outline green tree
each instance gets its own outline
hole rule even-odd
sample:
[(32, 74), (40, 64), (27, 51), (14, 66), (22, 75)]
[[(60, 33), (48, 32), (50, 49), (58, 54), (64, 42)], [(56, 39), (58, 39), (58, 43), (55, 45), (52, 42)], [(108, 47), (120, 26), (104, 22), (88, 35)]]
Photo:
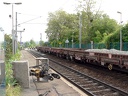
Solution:
[(5, 34), (5, 60), (9, 60), (11, 58), (12, 54), (12, 40), (10, 35)]
[(96, 44), (97, 43), (101, 41), (102, 40), (102, 36), (100, 32), (98, 31), (95, 32), (96, 36), (96, 37), (93, 38), (93, 42), (94, 40)]
[(28, 48), (29, 46), (29, 42), (25, 42), (24, 44), (24, 48)]
[(122, 37), (123, 42), (128, 42), (128, 22), (123, 28), (121, 25)]
[(91, 40), (92, 36), (93, 32), (92, 33), (91, 28), (93, 24), (92, 24), (94, 20), (95, 18), (96, 20), (96, 17), (99, 11), (95, 10), (95, 6), (96, 2), (93, 0), (79, 0), (79, 4), (77, 8), (77, 11), (79, 15), (79, 17), (81, 13), (82, 25), (82, 42), (87, 42), (88, 43), (93, 40)]
[(95, 20), (94, 19), (93, 25), (91, 29), (92, 32), (94, 32), (96, 33), (92, 33), (91, 37), (92, 39), (92, 41), (93, 39), (95, 43), (95, 40), (92, 38), (95, 38), (96, 34), (97, 36), (96, 31), (98, 30), (103, 38), (102, 39), (101, 38), (99, 42), (105, 41), (104, 40), (106, 36), (109, 36), (107, 35), (112, 36), (114, 35), (109, 35), (110, 34), (115, 34), (116, 30), (117, 32), (118, 26), (118, 25), (116, 21), (112, 19), (108, 18), (110, 17), (105, 14), (104, 13), (101, 17)]
[[(82, 35), (83, 37), (82, 37), (83, 39), (82, 39), (83, 42), (87, 42), (90, 43), (90, 41), (92, 41), (93, 40), (93, 41), (98, 43), (98, 42), (102, 42), (104, 40), (104, 38), (100, 38), (101, 36), (104, 37), (104, 34), (108, 35), (115, 32), (117, 30), (117, 27), (119, 27), (117, 23), (114, 19), (110, 19), (109, 16), (107, 14), (103, 14), (103, 12), (98, 9), (98, 10), (95, 8), (96, 3), (95, 0), (80, 0), (79, 5), (77, 9), (78, 10), (78, 13), (81, 13), (81, 16), (82, 16)], [(97, 37), (98, 34), (100, 34), (100, 37)], [(100, 38), (99, 40), (97, 41), (98, 38)], [(98, 32), (98, 34), (97, 33)], [(111, 36), (111, 35), (110, 35)], [(97, 39), (96, 38), (97, 38)], [(95, 40), (96, 40), (96, 41)]]
[(45, 45), (44, 44), (44, 41), (40, 41), (39, 44), (41, 46)]
[(34, 40), (32, 39), (31, 39), (29, 45), (29, 47), (33, 48), (31, 47), (36, 47), (36, 44)]
[(73, 14), (69, 14), (62, 10), (59, 10), (53, 13), (49, 13), (49, 17), (48, 22), (49, 20), (48, 24), (48, 27), (45, 32), (46, 33), (50, 43), (51, 44), (55, 46), (55, 45), (58, 46), (59, 46), (60, 43), (63, 43), (64, 44), (66, 39), (69, 39), (71, 42), (72, 35), (70, 34), (74, 34), (73, 33), (78, 35), (78, 19), (77, 15)]
[[(59, 45), (60, 43), (63, 47), (65, 44), (66, 39), (70, 40), (69, 41), (70, 44), (73, 38), (74, 43), (79, 43), (79, 20), (80, 14), (81, 12), (82, 35), (82, 43), (90, 43), (90, 41), (94, 41), (94, 43), (99, 43), (104, 42), (104, 43), (112, 41), (116, 41), (118, 40), (118, 36), (115, 35), (117, 35), (119, 30), (118, 30), (119, 25), (117, 23), (114, 19), (110, 19), (108, 15), (107, 14), (103, 14), (103, 12), (95, 9), (95, 4), (97, 3), (93, 0), (81, 0), (81, 2), (79, 2), (79, 5), (77, 9), (77, 14), (70, 14), (62, 10), (59, 10), (53, 13), (49, 13), (48, 20), (48, 27), (45, 32), (46, 33), (49, 40), (50, 41), (48, 41), (50, 45), (59, 47)], [(114, 40), (110, 39), (115, 36)]]

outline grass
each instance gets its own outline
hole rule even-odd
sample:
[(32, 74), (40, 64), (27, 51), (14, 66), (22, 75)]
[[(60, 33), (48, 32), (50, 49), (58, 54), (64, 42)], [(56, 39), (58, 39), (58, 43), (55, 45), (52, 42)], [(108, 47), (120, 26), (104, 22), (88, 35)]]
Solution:
[(5, 68), (6, 72), (5, 70), (6, 78), (5, 76), (6, 89), (6, 96), (20, 96), (21, 90), (21, 86), (17, 83), (17, 79), (16, 81), (13, 77), (12, 65), (11, 62), (17, 60), (19, 60), (21, 55), (20, 52), (17, 52), (16, 54), (12, 56), (13, 57), (8, 60), (5, 60), (5, 65), (6, 63)]
[(15, 87), (11, 86), (7, 86), (6, 89), (6, 96), (20, 96), (21, 91), (21, 87), (19, 85)]

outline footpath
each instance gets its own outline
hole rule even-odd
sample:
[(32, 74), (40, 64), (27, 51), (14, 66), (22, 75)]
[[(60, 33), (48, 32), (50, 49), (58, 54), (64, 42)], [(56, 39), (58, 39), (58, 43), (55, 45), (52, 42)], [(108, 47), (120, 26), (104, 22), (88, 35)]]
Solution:
[[(36, 77), (32, 76), (30, 76), (30, 88), (22, 88), (22, 91), (21, 96), (88, 96), (86, 95), (81, 91), (75, 87), (63, 78), (61, 76), (61, 79), (54, 79), (53, 81), (43, 82), (39, 82), (35, 81), (36, 79)], [(26, 61), (26, 59), (29, 63), (29, 67), (32, 66), (36, 65), (36, 61), (34, 57), (27, 51), (25, 50), (20, 51), (22, 52), (22, 56), (21, 61)], [(48, 71), (52, 71), (51, 69)]]

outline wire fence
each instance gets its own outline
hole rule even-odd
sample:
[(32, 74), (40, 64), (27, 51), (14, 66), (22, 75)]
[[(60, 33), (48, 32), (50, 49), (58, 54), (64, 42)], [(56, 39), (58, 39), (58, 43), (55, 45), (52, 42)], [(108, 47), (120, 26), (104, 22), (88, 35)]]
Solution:
[[(115, 49), (120, 50), (120, 42), (111, 42), (107, 44), (102, 43), (98, 44), (100, 43), (95, 43), (92, 45), (91, 43), (85, 44), (81, 44), (81, 47), (83, 49), (92, 49), (90, 48), (97, 49)], [(54, 46), (53, 46), (49, 44), (47, 46), (51, 47), (55, 47), (66, 48), (81, 48), (79, 47), (80, 45), (77, 43), (73, 43), (75, 44), (69, 43), (67, 44), (54, 44)], [(123, 42), (122, 46), (122, 50), (124, 51), (128, 51), (128, 42)]]

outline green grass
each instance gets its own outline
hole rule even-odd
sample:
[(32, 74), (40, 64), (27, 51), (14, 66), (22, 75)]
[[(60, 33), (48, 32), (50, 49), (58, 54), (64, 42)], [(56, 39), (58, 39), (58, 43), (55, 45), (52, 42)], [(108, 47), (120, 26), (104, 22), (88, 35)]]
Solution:
[(5, 70), (6, 78), (5, 76), (6, 88), (6, 96), (20, 96), (21, 90), (21, 86), (16, 82), (18, 81), (13, 78), (13, 74), (11, 73), (13, 73), (12, 68), (12, 63), (11, 65), (12, 61), (14, 61), (19, 60), (21, 55), (19, 51), (18, 53), (17, 53), (10, 58), (9, 60), (5, 60), (6, 62), (4, 63), (6, 64), (5, 67), (6, 72)]
[(6, 96), (22, 96), (20, 95), (21, 91), (21, 87), (19, 85), (15, 87), (11, 86), (7, 86), (6, 89)]

